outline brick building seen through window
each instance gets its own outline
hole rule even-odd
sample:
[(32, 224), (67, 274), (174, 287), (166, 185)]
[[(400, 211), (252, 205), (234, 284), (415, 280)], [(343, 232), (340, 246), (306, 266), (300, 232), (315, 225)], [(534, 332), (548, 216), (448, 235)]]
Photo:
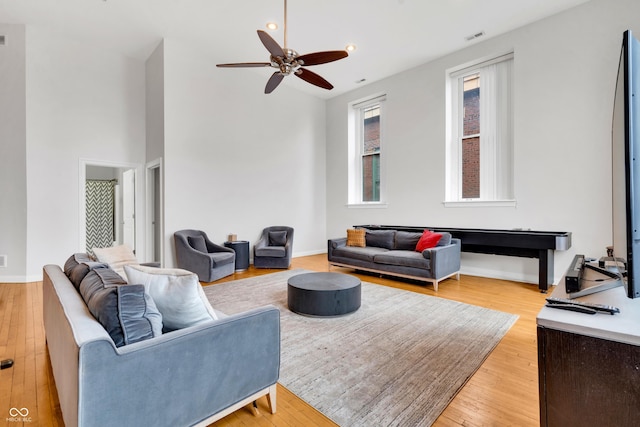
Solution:
[(375, 202), (380, 201), (380, 109), (379, 105), (374, 105), (364, 110), (363, 132), (362, 169), (362, 202)]
[(463, 106), (464, 110), (463, 121), (463, 135), (461, 140), (462, 160), (462, 198), (467, 199), (480, 198), (480, 76), (476, 74), (469, 76), (465, 77), (463, 81)]

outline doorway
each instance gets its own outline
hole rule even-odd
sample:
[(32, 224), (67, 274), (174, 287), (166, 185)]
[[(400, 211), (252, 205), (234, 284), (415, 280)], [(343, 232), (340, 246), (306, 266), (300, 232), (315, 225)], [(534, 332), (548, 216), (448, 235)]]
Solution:
[(163, 264), (163, 202), (162, 158), (159, 158), (146, 164), (146, 209), (147, 215), (146, 224), (146, 245), (147, 253), (151, 261)]
[(105, 247), (123, 244), (130, 246), (137, 255), (141, 255), (137, 237), (140, 230), (136, 213), (139, 208), (139, 203), (136, 198), (139, 186), (138, 179), (138, 165), (126, 164), (118, 164), (81, 160), (80, 171), (80, 248), (91, 254), (94, 247)]

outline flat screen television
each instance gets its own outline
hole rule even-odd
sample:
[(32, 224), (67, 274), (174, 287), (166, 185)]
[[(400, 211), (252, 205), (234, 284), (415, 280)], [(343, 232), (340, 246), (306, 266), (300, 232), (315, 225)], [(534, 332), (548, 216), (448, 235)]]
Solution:
[(625, 266), (626, 272), (621, 271), (621, 276), (627, 296), (631, 298), (640, 297), (640, 103), (640, 43), (629, 30), (624, 32), (614, 102), (612, 133), (612, 215), (613, 252), (614, 257), (626, 260)]

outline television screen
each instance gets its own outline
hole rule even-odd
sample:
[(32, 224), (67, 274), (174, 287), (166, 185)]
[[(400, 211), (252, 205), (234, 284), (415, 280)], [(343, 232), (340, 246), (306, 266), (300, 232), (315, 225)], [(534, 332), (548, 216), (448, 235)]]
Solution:
[(612, 131), (612, 185), (613, 245), (614, 257), (626, 259), (626, 274), (622, 278), (627, 296), (631, 298), (640, 297), (640, 193), (640, 159), (636, 158), (640, 155), (640, 42), (633, 37), (631, 31), (625, 31), (623, 39), (614, 103)]

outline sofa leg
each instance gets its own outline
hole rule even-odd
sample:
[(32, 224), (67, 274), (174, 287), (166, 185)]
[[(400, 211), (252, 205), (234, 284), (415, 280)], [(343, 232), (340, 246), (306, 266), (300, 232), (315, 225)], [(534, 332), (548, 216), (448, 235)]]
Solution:
[(268, 391), (267, 398), (268, 402), (271, 413), (274, 414), (276, 413), (276, 384), (275, 384), (269, 388), (269, 393)]
[(259, 416), (260, 414), (257, 403), (258, 402), (254, 400), (252, 406), (252, 411), (254, 416)]
[(434, 281), (433, 283), (434, 291), (437, 292), (438, 290), (438, 281)]

